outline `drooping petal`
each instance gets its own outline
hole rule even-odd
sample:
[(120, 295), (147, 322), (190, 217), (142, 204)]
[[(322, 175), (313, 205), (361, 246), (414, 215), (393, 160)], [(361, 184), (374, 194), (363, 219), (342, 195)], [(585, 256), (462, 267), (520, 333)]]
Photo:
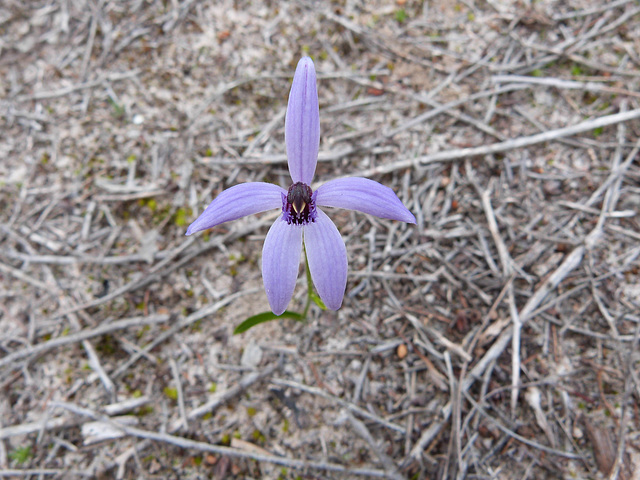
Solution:
[(397, 196), (391, 189), (379, 183), (369, 179), (358, 177), (336, 179), (328, 182), (317, 189), (315, 198), (317, 206), (324, 206), (344, 208), (354, 210), (384, 218), (416, 224), (415, 216), (406, 208)]
[(214, 226), (252, 214), (259, 213), (270, 209), (281, 208), (282, 204), (282, 194), (286, 194), (285, 190), (276, 185), (262, 182), (253, 182), (236, 185), (225, 190), (218, 195), (195, 221), (188, 227), (186, 235), (190, 235), (199, 231), (205, 230)]
[(325, 213), (317, 208), (317, 216), (315, 221), (304, 226), (304, 239), (308, 264), (315, 287), (320, 297), (329, 309), (336, 310), (341, 306), (346, 286), (348, 261), (345, 244), (337, 228)]
[(313, 62), (309, 57), (303, 57), (298, 63), (290, 92), (285, 121), (285, 137), (289, 169), (293, 182), (302, 182), (309, 185), (314, 177), (319, 147), (320, 130), (319, 111), (315, 70)]
[(295, 225), (290, 225), (280, 217), (273, 224), (268, 232), (263, 246), (262, 261), (263, 282), (269, 303), (274, 314), (279, 315), (284, 312), (292, 297), (299, 269), (302, 244), (302, 237), (303, 227)]

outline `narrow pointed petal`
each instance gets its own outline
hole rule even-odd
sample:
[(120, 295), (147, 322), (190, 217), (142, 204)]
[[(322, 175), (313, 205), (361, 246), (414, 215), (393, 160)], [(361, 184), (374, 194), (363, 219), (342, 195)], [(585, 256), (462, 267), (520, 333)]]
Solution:
[(298, 63), (290, 92), (285, 121), (285, 137), (289, 169), (293, 182), (302, 182), (309, 185), (314, 177), (319, 147), (320, 130), (319, 111), (315, 70), (313, 62), (309, 57), (303, 57)]
[(304, 225), (304, 239), (308, 263), (314, 285), (321, 299), (330, 310), (337, 310), (341, 306), (346, 286), (348, 261), (345, 244), (337, 228), (325, 213), (318, 209), (315, 222)]
[(253, 182), (237, 185), (225, 190), (218, 195), (198, 218), (187, 228), (186, 236), (238, 218), (268, 210), (282, 207), (282, 195), (287, 192), (277, 185), (261, 182)]
[(292, 297), (299, 269), (302, 246), (302, 237), (303, 227), (295, 225), (290, 225), (280, 216), (271, 227), (265, 239), (262, 255), (262, 269), (264, 286), (270, 306), (274, 314), (279, 315), (284, 312)]
[(328, 182), (317, 189), (315, 198), (317, 206), (325, 206), (343, 208), (354, 210), (384, 218), (416, 224), (415, 216), (406, 208), (394, 192), (389, 188), (375, 181), (358, 177), (336, 179)]

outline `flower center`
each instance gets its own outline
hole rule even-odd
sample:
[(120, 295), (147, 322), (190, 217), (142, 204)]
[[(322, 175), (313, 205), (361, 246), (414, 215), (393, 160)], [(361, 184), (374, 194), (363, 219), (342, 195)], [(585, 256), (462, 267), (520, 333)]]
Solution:
[(301, 182), (298, 182), (291, 185), (286, 196), (283, 193), (283, 219), (289, 224), (304, 225), (315, 221), (316, 215), (315, 203), (312, 190), (309, 186)]

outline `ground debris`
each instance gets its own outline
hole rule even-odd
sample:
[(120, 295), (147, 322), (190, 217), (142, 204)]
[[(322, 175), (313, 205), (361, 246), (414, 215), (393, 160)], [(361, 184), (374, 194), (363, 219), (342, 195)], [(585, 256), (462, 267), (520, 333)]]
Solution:
[[(588, 478), (611, 475), (629, 479), (638, 455), (638, 325), (640, 321), (640, 167), (637, 161), (640, 150), (640, 7), (633, 0), (542, 2), (524, 8), (519, 2), (311, 1), (186, 0), (182, 2), (7, 0), (0, 5), (0, 403), (0, 470), (19, 476), (66, 478), (87, 471), (99, 478), (460, 478), (495, 478), (507, 471), (513, 478)], [(343, 307), (336, 313), (312, 307), (308, 322), (272, 321), (234, 337), (235, 326), (268, 308), (260, 272), (262, 244), (276, 212), (267, 212), (185, 238), (185, 229), (223, 188), (261, 180), (289, 187), (283, 126), (291, 77), (300, 55), (312, 55), (318, 72), (321, 136), (315, 186), (342, 176), (367, 176), (390, 187), (417, 218), (413, 226), (337, 209), (326, 210), (346, 240), (350, 271)], [(289, 308), (301, 311), (306, 293), (300, 280)]]

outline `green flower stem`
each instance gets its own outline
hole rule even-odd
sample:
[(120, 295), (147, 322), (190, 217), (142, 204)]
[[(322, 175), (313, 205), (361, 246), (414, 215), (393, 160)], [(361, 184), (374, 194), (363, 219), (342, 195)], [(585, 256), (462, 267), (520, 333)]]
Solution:
[(308, 287), (306, 304), (304, 310), (302, 314), (303, 318), (306, 320), (307, 315), (312, 299), (313, 285), (306, 252), (306, 248), (303, 244), (305, 259), (305, 266), (306, 276)]

